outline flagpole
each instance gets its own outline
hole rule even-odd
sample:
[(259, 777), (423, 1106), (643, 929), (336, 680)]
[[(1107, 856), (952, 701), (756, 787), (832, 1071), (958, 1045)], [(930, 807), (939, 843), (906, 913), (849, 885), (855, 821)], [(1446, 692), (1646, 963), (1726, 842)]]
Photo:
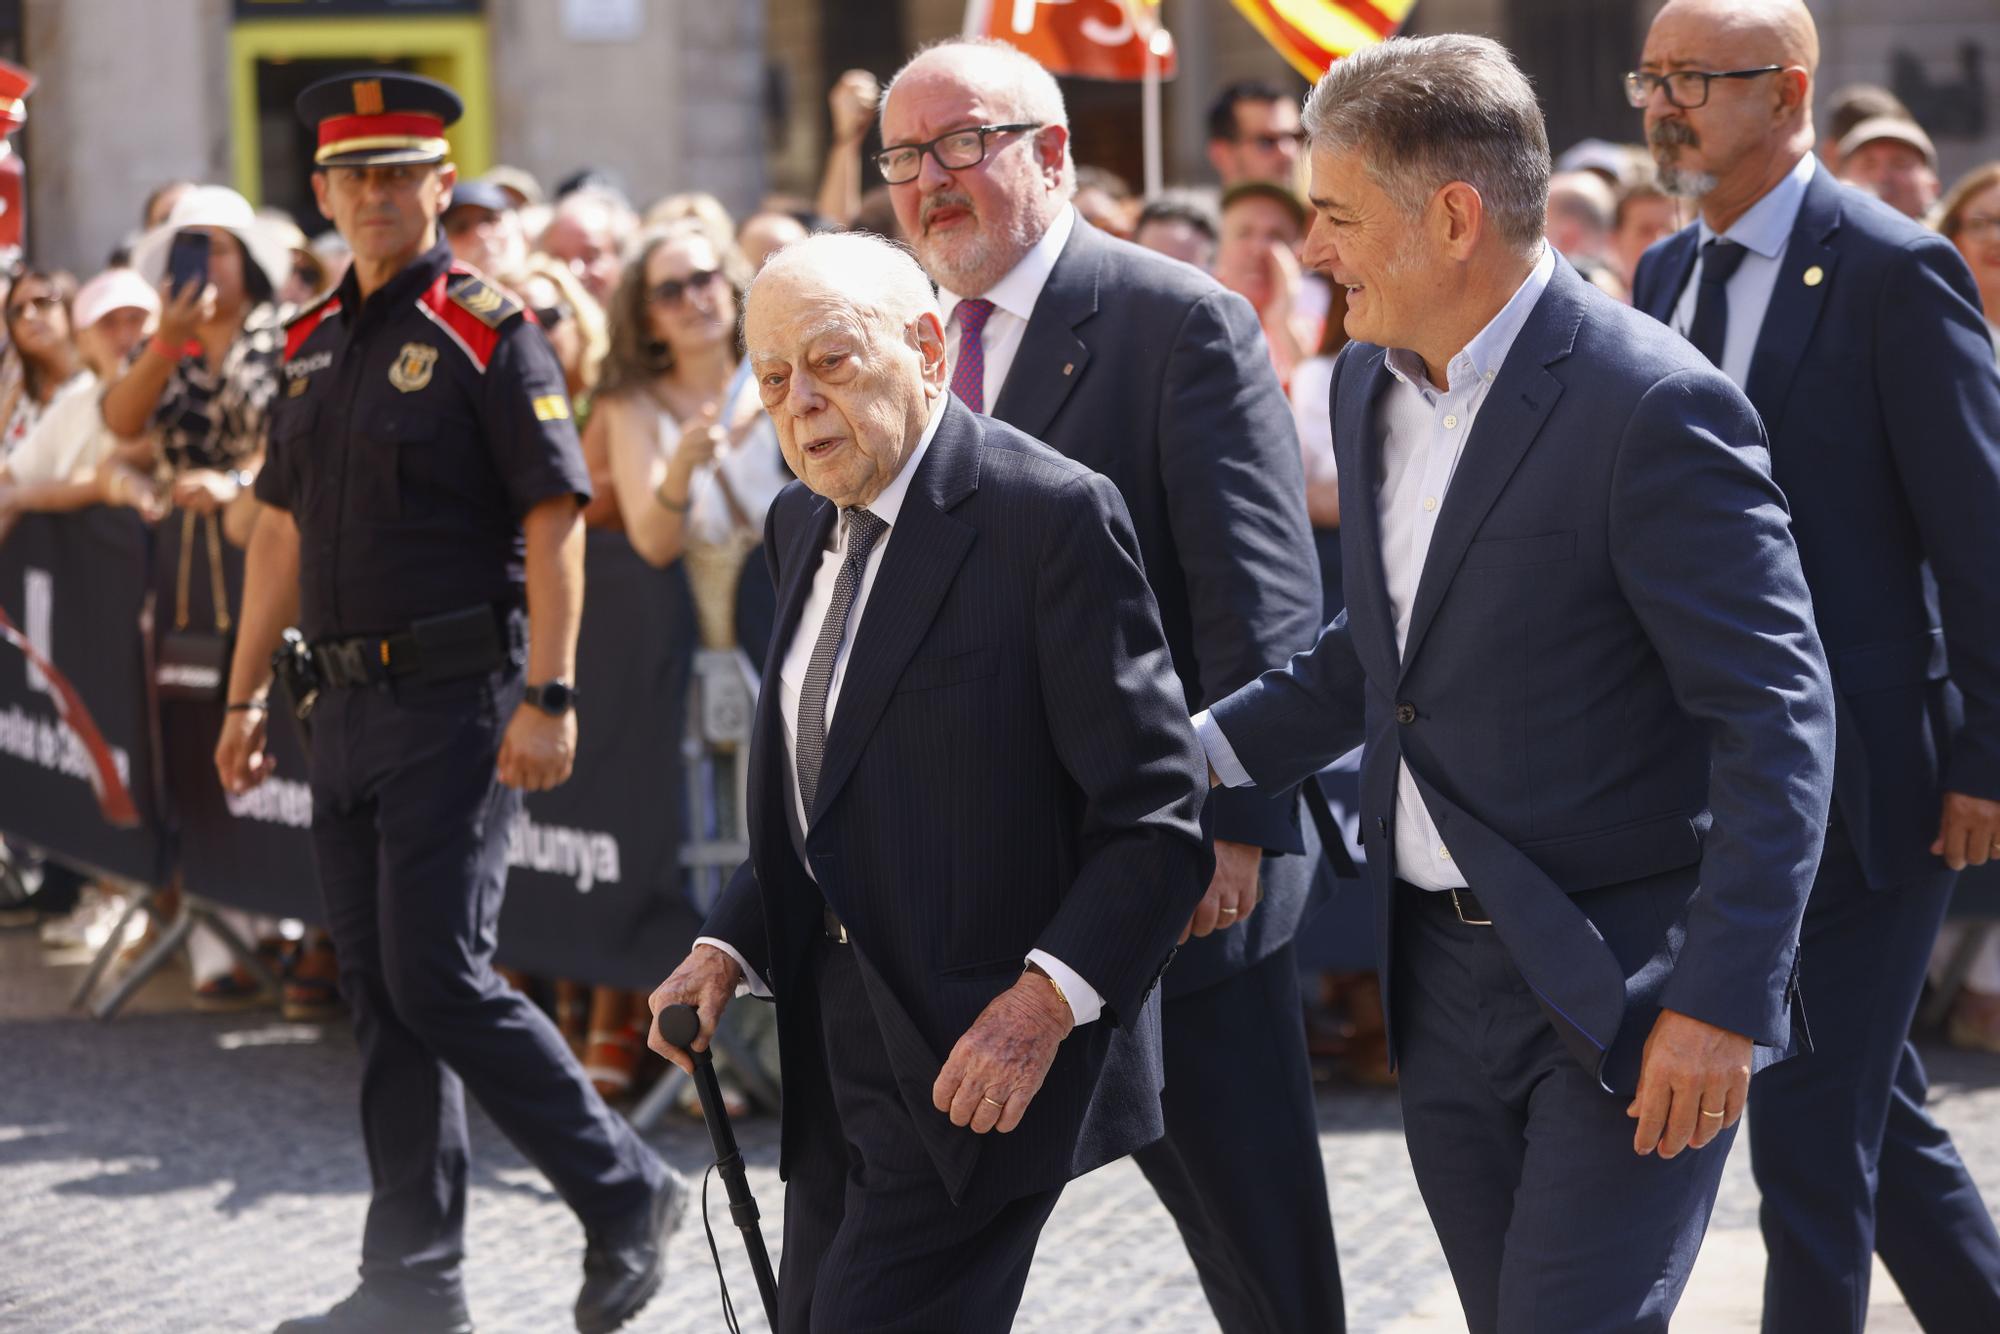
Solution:
[(1150, 198), (1160, 193), (1163, 187), (1161, 129), (1161, 91), (1160, 60), (1154, 45), (1160, 30), (1156, 29), (1144, 39), (1145, 52), (1142, 83), (1142, 128), (1144, 195)]

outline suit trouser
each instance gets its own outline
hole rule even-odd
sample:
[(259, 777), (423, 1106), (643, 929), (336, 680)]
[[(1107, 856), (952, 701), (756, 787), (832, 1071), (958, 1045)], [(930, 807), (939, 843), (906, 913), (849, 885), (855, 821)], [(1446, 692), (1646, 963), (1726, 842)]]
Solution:
[(976, 1198), (955, 1206), (916, 1132), (894, 1076), (851, 947), (816, 939), (809, 971), (819, 1039), (785, 1052), (786, 1119), (795, 1129), (787, 1186), (779, 1283), (780, 1334), (918, 1331), (1001, 1334), (1012, 1327), (1038, 1238), (1059, 1197), (1059, 1189), (994, 1202)]
[(361, 1113), (373, 1191), (363, 1239), (362, 1276), (371, 1285), (437, 1296), (456, 1290), (462, 1256), (468, 1156), (463, 1090), (468, 1086), (498, 1126), (589, 1226), (618, 1221), (644, 1206), (665, 1175), (657, 1158), (596, 1094), (556, 1029), (536, 1006), (502, 982), (491, 967), (505, 882), (507, 840), (521, 795), (496, 781), (494, 769), (503, 729), (521, 695), (520, 679), (473, 677), (450, 682), (322, 692), (312, 736), (313, 831), (320, 882), (361, 1055)]
[(1706, 1228), (1735, 1129), (1724, 1130), (1706, 1147), (1666, 1159), (1636, 1155), (1626, 1099), (1607, 1093), (1565, 1048), (1493, 928), (1463, 925), (1444, 896), (1398, 886), (1392, 1011), (1406, 1138), (1415, 1175), (1450, 1267), (1472, 1334), (1600, 1334), (1667, 1330)]
[(1247, 970), (1206, 989), (1163, 1003), (1166, 1137), (1133, 1155), (1180, 1229), (1212, 1310), (1224, 1334), (1281, 1334), (1345, 1330), (1343, 1297), (1321, 1153), (1294, 948), (1289, 943)]
[(1764, 1329), (1834, 1334), (1864, 1327), (1873, 1253), (1879, 1253), (1920, 1323), (1932, 1334), (2000, 1330), (2000, 1234), (1948, 1135), (1926, 1112), (1927, 1078), (1908, 1035), (1930, 954), (1955, 878), (1947, 869), (1888, 892), (1869, 889), (1843, 825), (1832, 827), (1804, 921), (1800, 952), (1800, 992), (1815, 1050), (1762, 1072), (1752, 1084), (1749, 1117), (1752, 1164), (1762, 1195), (1761, 1222), (1767, 1248)]

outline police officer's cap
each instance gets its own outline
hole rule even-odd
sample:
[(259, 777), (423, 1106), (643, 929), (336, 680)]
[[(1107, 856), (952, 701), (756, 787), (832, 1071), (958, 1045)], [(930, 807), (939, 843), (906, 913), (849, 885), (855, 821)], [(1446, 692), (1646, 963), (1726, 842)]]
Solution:
[(380, 70), (345, 74), (314, 82), (297, 97), (296, 110), (303, 121), (318, 131), (314, 162), (319, 166), (356, 166), (438, 162), (450, 153), (443, 129), (460, 119), (464, 104), (456, 92), (440, 82), (419, 76)]

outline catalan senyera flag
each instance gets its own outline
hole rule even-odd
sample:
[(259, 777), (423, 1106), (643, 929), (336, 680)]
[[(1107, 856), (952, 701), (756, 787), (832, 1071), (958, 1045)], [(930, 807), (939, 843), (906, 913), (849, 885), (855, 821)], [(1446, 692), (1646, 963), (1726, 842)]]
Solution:
[(1235, 6), (1267, 40), (1307, 79), (1317, 81), (1335, 61), (1359, 48), (1391, 37), (1412, 11), (1416, 0), (1231, 0)]
[(1171, 79), (1177, 71), (1177, 61), (1170, 37), (1158, 23), (1158, 0), (968, 0), (965, 34), (996, 38), (1024, 50), (1052, 73), (1063, 76), (1135, 82), (1145, 76), (1149, 50), (1162, 79)]

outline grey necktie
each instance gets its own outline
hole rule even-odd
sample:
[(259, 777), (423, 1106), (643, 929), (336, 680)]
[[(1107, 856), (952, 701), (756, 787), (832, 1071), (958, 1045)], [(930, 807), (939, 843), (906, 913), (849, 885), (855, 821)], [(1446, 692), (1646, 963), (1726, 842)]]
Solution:
[(797, 715), (795, 765), (802, 803), (809, 820), (814, 805), (826, 740), (825, 711), (835, 662), (846, 632), (847, 622), (872, 546), (888, 525), (876, 515), (859, 507), (846, 511), (842, 519), (847, 530), (846, 553), (803, 681)]

